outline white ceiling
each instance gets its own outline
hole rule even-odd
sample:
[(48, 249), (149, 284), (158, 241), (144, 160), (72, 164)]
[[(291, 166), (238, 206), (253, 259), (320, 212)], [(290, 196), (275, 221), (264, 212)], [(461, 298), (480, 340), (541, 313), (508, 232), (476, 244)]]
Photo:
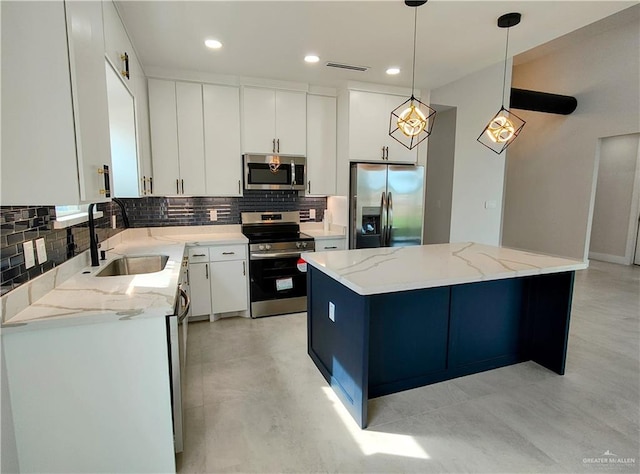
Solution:
[[(229, 75), (267, 78), (338, 87), (347, 80), (352, 80), (408, 87), (411, 83), (411, 70), (414, 8), (406, 7), (403, 0), (381, 1), (119, 1), (117, 6), (144, 68), (183, 70)], [(497, 18), (504, 13), (515, 11), (522, 13), (522, 23), (510, 30), (509, 56), (521, 53), (638, 3), (638, 1), (489, 1), (432, 0), (418, 8), (418, 31), (416, 87), (428, 89), (437, 87), (503, 60), (506, 31), (495, 26)], [(327, 60), (371, 67), (367, 72), (354, 72), (325, 67)], [(216, 51), (207, 49), (202, 42), (208, 37), (219, 39), (224, 47)], [(321, 57), (320, 63), (311, 65), (304, 62), (303, 56), (313, 52)], [(399, 66), (403, 72), (397, 76), (387, 76), (384, 71), (391, 66)]]

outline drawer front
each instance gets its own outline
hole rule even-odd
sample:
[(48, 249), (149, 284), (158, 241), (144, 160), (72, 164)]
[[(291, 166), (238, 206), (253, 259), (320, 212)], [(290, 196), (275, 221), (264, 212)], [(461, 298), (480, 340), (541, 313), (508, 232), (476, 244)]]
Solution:
[(189, 259), (189, 263), (205, 263), (209, 262), (209, 247), (190, 247), (188, 250)]
[(315, 240), (315, 251), (318, 252), (322, 251), (345, 250), (346, 248), (346, 238), (336, 238), (338, 239)]
[(247, 245), (227, 245), (225, 246), (214, 246), (209, 248), (210, 261), (220, 261), (246, 259), (247, 253)]

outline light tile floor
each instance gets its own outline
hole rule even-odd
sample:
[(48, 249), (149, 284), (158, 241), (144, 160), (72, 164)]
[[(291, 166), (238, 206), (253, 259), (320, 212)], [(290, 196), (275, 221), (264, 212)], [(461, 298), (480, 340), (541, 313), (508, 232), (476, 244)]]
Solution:
[(212, 323), (202, 322), (190, 324), (185, 393), (185, 451), (177, 458), (179, 472), (253, 472), (257, 473), (304, 472), (421, 472), (545, 473), (640, 472), (639, 435), (640, 268), (593, 262), (588, 270), (577, 273), (574, 297), (566, 376), (559, 376), (530, 361), (369, 401), (370, 427), (361, 431), (339, 403), (306, 353), (306, 317), (304, 313), (256, 320), (233, 318)]

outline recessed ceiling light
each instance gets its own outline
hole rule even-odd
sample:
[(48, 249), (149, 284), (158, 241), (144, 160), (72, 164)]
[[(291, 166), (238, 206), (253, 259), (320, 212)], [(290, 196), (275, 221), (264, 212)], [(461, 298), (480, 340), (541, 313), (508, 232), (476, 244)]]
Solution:
[(400, 73), (400, 69), (396, 67), (391, 67), (386, 70), (386, 73), (389, 75), (396, 75)]
[(204, 42), (207, 47), (213, 49), (219, 49), (222, 47), (222, 43), (220, 41), (213, 39), (208, 39)]
[(305, 62), (311, 63), (314, 63), (318, 62), (320, 58), (316, 55), (308, 55), (304, 57)]

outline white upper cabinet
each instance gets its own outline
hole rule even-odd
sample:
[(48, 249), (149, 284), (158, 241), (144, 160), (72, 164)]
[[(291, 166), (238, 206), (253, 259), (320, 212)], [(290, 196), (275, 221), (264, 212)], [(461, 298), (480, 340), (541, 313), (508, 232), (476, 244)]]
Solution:
[(176, 96), (175, 82), (161, 80), (149, 79), (148, 84), (151, 142), (153, 161), (153, 193), (159, 195), (172, 194), (178, 194), (179, 188), (178, 144), (177, 127)]
[(106, 190), (110, 178), (102, 173), (105, 166), (111, 166), (111, 159), (108, 112), (106, 79), (104, 59), (104, 40), (102, 10), (100, 2), (66, 2), (66, 7), (73, 105), (75, 121), (76, 143), (80, 181), (80, 200), (86, 202), (104, 201), (110, 195)]
[(191, 195), (205, 195), (204, 139), (202, 86), (200, 84), (176, 82), (176, 90), (179, 169), (180, 175), (180, 193)]
[(135, 110), (138, 153), (138, 164), (141, 183), (140, 187), (141, 195), (153, 194), (153, 187), (150, 132), (149, 125), (149, 108), (147, 80), (136, 57), (134, 55), (131, 62), (131, 77), (134, 85)]
[(389, 127), (391, 111), (400, 105), (407, 97), (352, 90), (349, 94), (349, 125), (348, 158), (352, 161), (381, 161), (413, 163), (417, 162), (417, 149), (409, 150), (389, 136)]
[(178, 194), (205, 195), (204, 150), (202, 96), (202, 86), (198, 84), (150, 79), (148, 83), (149, 91), (149, 105), (153, 162), (153, 190), (155, 195), (174, 195)]
[(101, 5), (95, 2), (70, 2), (66, 5), (61, 1), (46, 2), (1, 2), (2, 36), (11, 40), (2, 42), (2, 172), (1, 201), (3, 205), (65, 205), (106, 200), (104, 175), (97, 172), (110, 163), (109, 132)]
[[(102, 1), (104, 24), (105, 56), (112, 65), (124, 79), (130, 89), (133, 88), (131, 84), (132, 79), (131, 68), (130, 66), (132, 62), (130, 57), (128, 69), (125, 60), (126, 56), (134, 55), (133, 49), (113, 2), (110, 0)], [(129, 74), (126, 73), (129, 68)]]
[(1, 92), (2, 135), (1, 148), (1, 205), (14, 205), (73, 204), (79, 201), (74, 124), (68, 63), (65, 13), (63, 1), (47, 2), (0, 2), (2, 36), (11, 40), (1, 42), (2, 73)]
[(307, 95), (307, 194), (316, 195), (331, 195), (336, 194), (336, 97)]
[(276, 91), (276, 132), (277, 148), (278, 153), (293, 155), (306, 155), (306, 93), (281, 91)]
[(208, 195), (217, 196), (242, 196), (242, 180), (240, 126), (240, 112), (239, 89), (235, 87), (221, 86), (203, 84), (204, 137), (206, 180), (206, 190)]
[(247, 87), (243, 87), (242, 114), (243, 148), (244, 153), (276, 153), (288, 155), (306, 155), (306, 93)]
[(104, 26), (105, 50), (105, 56), (121, 77), (125, 85), (130, 91), (134, 98), (136, 142), (137, 150), (137, 163), (139, 178), (139, 195), (146, 195), (151, 194), (152, 182), (152, 166), (151, 161), (147, 82), (146, 78), (116, 8), (111, 0), (106, 0), (102, 2)]

